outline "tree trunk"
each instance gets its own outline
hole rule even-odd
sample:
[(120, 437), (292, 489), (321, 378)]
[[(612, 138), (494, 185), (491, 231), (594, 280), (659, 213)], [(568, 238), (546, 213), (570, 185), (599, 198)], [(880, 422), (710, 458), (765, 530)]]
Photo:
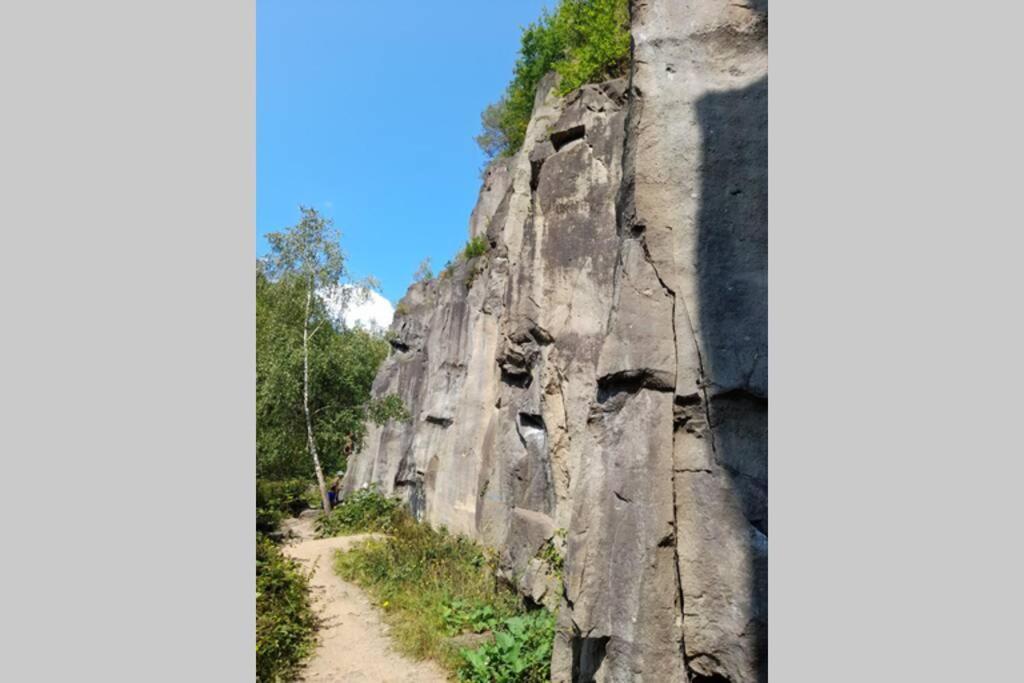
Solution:
[(307, 432), (308, 449), (311, 455), (319, 488), (321, 495), (324, 512), (329, 513), (331, 509), (324, 478), (317, 451), (313, 431), (309, 403), (309, 317), (313, 293), (312, 283), (310, 283), (307, 292), (303, 334), (303, 362), (304, 366), (303, 389), (303, 403)]

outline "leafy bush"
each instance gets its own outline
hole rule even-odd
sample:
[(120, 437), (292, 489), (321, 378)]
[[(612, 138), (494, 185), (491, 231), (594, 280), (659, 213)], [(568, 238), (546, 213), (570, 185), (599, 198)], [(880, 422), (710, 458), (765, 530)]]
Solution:
[(258, 533), (257, 542), (256, 586), (256, 645), (257, 683), (274, 683), (293, 679), (303, 660), (311, 654), (315, 647), (315, 631), (318, 626), (318, 620), (312, 608), (309, 595), (309, 577), (295, 560), (285, 557), (274, 543)]
[[(363, 586), (383, 609), (399, 650), (414, 657), (435, 659), (454, 673), (466, 665), (451, 637), (464, 632), (478, 632), (497, 628), (524, 610), (520, 600), (512, 589), (495, 578), (496, 561), (494, 556), (472, 541), (414, 521), (408, 514), (402, 514), (388, 538), (367, 541), (337, 556), (335, 569), (344, 578)], [(535, 641), (521, 645), (526, 648)]]
[(259, 533), (270, 533), (277, 530), (281, 521), (284, 517), (283, 513), (276, 509), (262, 508), (257, 507), (256, 512), (256, 528)]
[(522, 32), (520, 53), (515, 66), (513, 78), (501, 99), (487, 107), (481, 115), (482, 132), (475, 140), (488, 157), (500, 154), (509, 156), (521, 149), (532, 112), (537, 86), (544, 75), (553, 70), (560, 75), (559, 94), (565, 94), (587, 83), (623, 74), (628, 64), (630, 42), (628, 0), (561, 0), (553, 14), (544, 11), (538, 21), (526, 27)]
[(386, 497), (373, 488), (357, 490), (348, 496), (338, 505), (333, 508), (330, 514), (319, 518), (315, 522), (318, 536), (324, 537), (363, 532), (390, 532), (398, 522), (401, 514), (401, 504), (398, 500)]
[(564, 558), (554, 539), (551, 539), (541, 548), (537, 555), (539, 559), (545, 562), (553, 573), (558, 577), (562, 578), (564, 570)]
[(494, 635), (494, 639), (473, 650), (461, 650), (463, 664), (458, 670), (459, 681), (475, 683), (542, 683), (548, 681), (550, 672), (550, 661), (555, 630), (555, 616), (546, 610), (541, 609), (505, 619)]
[(479, 633), (493, 629), (499, 624), (499, 615), (492, 604), (455, 599), (442, 604), (440, 611), (448, 635), (456, 635), (466, 632)]
[(256, 483), (256, 508), (257, 530), (266, 533), (273, 531), (277, 528), (282, 518), (296, 515), (303, 510), (311, 507), (309, 499), (311, 489), (315, 490), (308, 481), (299, 479), (279, 480), (268, 480), (258, 479)]
[[(489, 104), (481, 114), (481, 123), (482, 131), (474, 140), (489, 159), (504, 153), (512, 154), (514, 150), (509, 150), (510, 145), (504, 124), (508, 105), (504, 97), (497, 102)], [(480, 171), (482, 177), (486, 167)]]
[(296, 515), (310, 506), (308, 497), (311, 489), (315, 488), (310, 481), (302, 479), (274, 480), (260, 480), (256, 483), (257, 507), (274, 509)]
[(558, 93), (566, 94), (586, 83), (624, 74), (628, 65), (630, 44), (628, 0), (564, 0), (557, 11), (553, 24), (555, 31), (561, 35), (565, 46), (563, 55), (553, 66), (561, 77)]
[(303, 498), (307, 506), (306, 509), (319, 509), (322, 505), (322, 497), (318, 485), (313, 481), (307, 488)]
[(370, 420), (381, 426), (391, 419), (400, 422), (408, 421), (411, 416), (399, 395), (391, 393), (384, 396), (378, 399), (372, 399), (368, 402), (367, 409), (367, 415)]
[(489, 245), (486, 239), (482, 236), (476, 236), (467, 241), (462, 253), (463, 257), (468, 260), (484, 254), (489, 250)]

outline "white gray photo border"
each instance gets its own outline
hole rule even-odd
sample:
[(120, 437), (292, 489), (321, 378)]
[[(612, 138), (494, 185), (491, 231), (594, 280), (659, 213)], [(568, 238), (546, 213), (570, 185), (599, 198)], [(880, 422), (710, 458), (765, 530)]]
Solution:
[[(0, 603), (4, 680), (251, 681), (254, 677), (254, 488), (255, 2), (234, 0), (5, 3), (0, 12), (2, 246), (0, 375), (4, 541)], [(1011, 620), (1020, 606), (1018, 391), (1020, 384), (1020, 182), (1019, 7), (1010, 3), (820, 3), (774, 4), (770, 32), (770, 584), (769, 673), (774, 682), (1012, 680), (1018, 639)]]

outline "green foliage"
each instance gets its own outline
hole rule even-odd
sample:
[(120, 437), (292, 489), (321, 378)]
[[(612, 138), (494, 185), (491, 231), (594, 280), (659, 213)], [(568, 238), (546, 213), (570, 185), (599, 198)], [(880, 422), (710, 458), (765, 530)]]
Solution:
[(488, 156), (503, 155), (510, 156), (521, 148), (532, 111), (537, 88), (542, 78), (552, 70), (560, 75), (559, 94), (565, 94), (584, 84), (623, 74), (628, 64), (630, 43), (628, 0), (561, 0), (553, 14), (544, 10), (538, 21), (527, 26), (522, 32), (520, 53), (514, 69), (513, 78), (499, 102), (487, 106), (481, 116), (482, 132), (475, 140)]
[[(471, 540), (414, 521), (408, 514), (401, 514), (387, 538), (367, 541), (337, 556), (335, 569), (344, 578), (362, 585), (385, 611), (385, 618), (391, 626), (391, 633), (401, 651), (416, 658), (433, 658), (454, 673), (465, 665), (450, 637), (463, 632), (477, 632), (495, 629), (506, 631), (502, 624), (523, 612), (521, 601), (513, 590), (495, 579), (496, 558)], [(551, 643), (549, 639), (545, 658), (549, 658)]]
[(257, 683), (274, 683), (293, 679), (303, 660), (313, 652), (315, 645), (315, 631), (318, 626), (318, 620), (312, 608), (309, 595), (309, 577), (295, 560), (285, 557), (277, 546), (261, 535), (257, 536), (256, 591), (256, 647)]
[(489, 250), (489, 244), (483, 236), (476, 236), (467, 241), (462, 253), (463, 258), (467, 260), (483, 255)]
[(265, 533), (270, 533), (277, 530), (281, 521), (286, 516), (279, 509), (256, 507), (256, 528), (258, 532)]
[[(313, 467), (307, 451), (307, 436), (302, 404), (302, 323), (306, 303), (305, 282), (293, 274), (272, 282), (262, 273), (256, 273), (256, 370), (257, 476), (268, 479), (304, 478), (313, 482)], [(317, 330), (310, 340), (310, 409), (321, 460), (327, 473), (345, 468), (346, 454), (362, 446), (367, 420), (379, 422), (403, 417), (398, 397), (371, 399), (370, 390), (379, 365), (388, 356), (389, 344), (384, 338), (360, 329), (338, 330), (319, 297), (313, 297), (310, 316), (311, 326)]]
[(548, 681), (550, 673), (550, 661), (555, 630), (555, 616), (547, 610), (541, 609), (506, 618), (495, 632), (493, 640), (482, 645), (474, 650), (462, 650), (460, 654), (464, 662), (458, 670), (459, 681), (475, 683), (542, 683)]
[(311, 481), (309, 486), (306, 490), (304, 497), (308, 509), (319, 509), (322, 505), (322, 501), (319, 489), (315, 481)]
[[(279, 479), (313, 474), (313, 455), (319, 450), (321, 469), (331, 471), (344, 468), (347, 455), (361, 446), (367, 420), (391, 419), (396, 413), (394, 399), (370, 401), (370, 388), (380, 362), (388, 355), (389, 345), (380, 335), (345, 328), (327, 311), (319, 293), (332, 290), (343, 304), (374, 283), (368, 281), (353, 288), (340, 287), (349, 279), (337, 232), (330, 220), (320, 216), (314, 209), (302, 207), (302, 221), (286, 230), (267, 234), (272, 253), (258, 265), (257, 279), (257, 477)], [(308, 384), (303, 367), (308, 362)], [(308, 408), (303, 394), (308, 393)]]
[[(459, 256), (463, 260), (468, 261), (486, 254), (490, 248), (489, 242), (482, 236), (477, 236), (468, 240)], [(484, 267), (484, 263), (478, 262), (467, 269), (466, 276), (464, 282), (466, 290), (471, 289), (477, 276), (481, 273)], [(442, 274), (442, 280), (450, 275), (450, 265)]]
[(265, 480), (259, 479), (256, 483), (256, 499), (258, 508), (276, 509), (294, 516), (309, 507), (308, 496), (310, 489), (310, 481), (305, 479)]
[(340, 247), (340, 233), (334, 229), (331, 219), (323, 217), (314, 209), (307, 207), (299, 207), (303, 217), (299, 223), (283, 231), (268, 233), (266, 238), (270, 247), (270, 254), (264, 262), (267, 277), (274, 279), (290, 276), (299, 277), (305, 289), (317, 290), (335, 286), (348, 276), (344, 257)]
[[(553, 573), (558, 577), (562, 578), (564, 570), (564, 558), (555, 539), (553, 538), (546, 542), (538, 552), (537, 557), (545, 562)], [(564, 538), (565, 531), (561, 529), (555, 534), (560, 538)]]
[(257, 530), (264, 533), (268, 533), (277, 529), (280, 522), (285, 516), (293, 516), (305, 509), (319, 505), (318, 495), (311, 507), (309, 499), (311, 488), (309, 480), (295, 479), (274, 481), (258, 479), (256, 483), (256, 510)]
[(510, 148), (510, 143), (506, 133), (505, 120), (508, 104), (504, 97), (497, 102), (489, 104), (481, 114), (481, 125), (482, 131), (474, 140), (489, 159), (503, 153)]
[(564, 0), (556, 12), (553, 29), (561, 35), (565, 47), (563, 56), (553, 65), (561, 77), (559, 93), (564, 95), (586, 83), (625, 73), (628, 64), (630, 44), (628, 0)]
[(382, 425), (391, 420), (402, 422), (406, 421), (410, 419), (410, 415), (403, 402), (399, 396), (395, 394), (389, 394), (377, 399), (373, 399), (368, 402), (366, 414), (371, 421), (378, 425)]
[(302, 217), (299, 223), (284, 230), (266, 234), (271, 253), (262, 261), (258, 274), (264, 276), (267, 281), (286, 282), (287, 286), (282, 291), (292, 296), (289, 322), (302, 329), (308, 326), (314, 336), (317, 324), (324, 321), (325, 317), (322, 303), (315, 293), (336, 287), (348, 278), (345, 256), (340, 247), (340, 234), (333, 226), (333, 221), (320, 215), (316, 210), (308, 207), (300, 207)]
[(338, 505), (333, 508), (330, 514), (317, 519), (315, 523), (319, 537), (325, 537), (362, 532), (379, 532), (388, 533), (398, 524), (401, 514), (401, 504), (398, 500), (386, 497), (373, 488), (358, 490), (350, 494)]
[(494, 606), (490, 604), (456, 599), (442, 604), (440, 609), (441, 617), (448, 635), (452, 636), (467, 632), (478, 633), (495, 629), (499, 622), (499, 616)]

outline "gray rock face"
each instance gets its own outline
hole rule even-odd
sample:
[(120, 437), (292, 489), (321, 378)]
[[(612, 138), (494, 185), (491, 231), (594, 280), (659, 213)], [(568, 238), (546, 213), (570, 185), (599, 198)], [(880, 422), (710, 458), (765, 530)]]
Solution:
[[(551, 679), (558, 681), (764, 681), (767, 673), (767, 5), (710, 0), (647, 0), (632, 7), (633, 65), (629, 78), (584, 87), (561, 99), (553, 94), (553, 76), (541, 82), (523, 150), (489, 167), (470, 224), (470, 235), (486, 237), (491, 250), (432, 281), (411, 286), (392, 325), (394, 350), (375, 380), (376, 394), (399, 393), (411, 411), (412, 421), (372, 429), (364, 449), (352, 459), (345, 480), (346, 491), (371, 483), (405, 498), (418, 518), (476, 538), (501, 550), (502, 568), (530, 598), (560, 612)], [(564, 546), (566, 566), (559, 580), (540, 556), (547, 543)]]

